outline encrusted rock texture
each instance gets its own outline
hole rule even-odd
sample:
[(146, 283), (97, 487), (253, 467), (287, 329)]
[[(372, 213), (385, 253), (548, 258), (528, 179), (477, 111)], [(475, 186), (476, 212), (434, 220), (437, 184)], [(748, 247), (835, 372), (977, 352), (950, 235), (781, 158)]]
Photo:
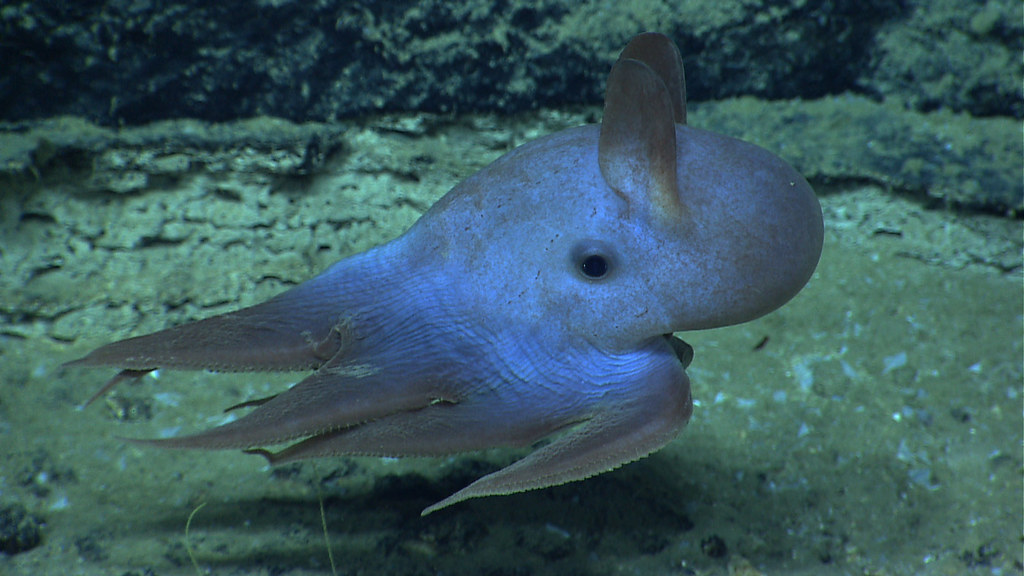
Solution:
[(27, 1), (5, 3), (0, 10), (0, 118), (8, 121), (73, 114), (110, 126), (181, 117), (221, 122), (263, 114), (298, 121), (324, 121), (376, 111), (506, 111), (600, 102), (609, 62), (634, 33), (655, 29), (670, 35), (680, 45), (686, 67), (701, 71), (687, 80), (690, 98), (698, 101), (748, 95), (766, 99), (814, 98), (848, 92), (895, 100), (920, 112), (943, 108), (978, 116), (1022, 116), (1022, 4), (1014, 0), (967, 2), (956, 0), (796, 0), (786, 3), (753, 0), (617, 2), (576, 2), (572, 0), (504, 0), (496, 2), (450, 2), (446, 0), (395, 0), (384, 2), (269, 0), (242, 3), (181, 0), (171, 3), (142, 0), (83, 0), (72, 3)]
[[(600, 105), (608, 68), (630, 37), (647, 29), (669, 34), (680, 47), (687, 70), (687, 92), (695, 110), (706, 102), (729, 101), (725, 108), (711, 107), (708, 128), (755, 141), (777, 152), (812, 179), (872, 181), (940, 206), (1019, 217), (1024, 213), (1021, 124), (1024, 114), (1024, 18), (1020, 1), (901, 0), (794, 0), (784, 3), (755, 0), (621, 2), (396, 0), (385, 2), (266, 0), (244, 3), (209, 3), (204, 1), (86, 0), (73, 3), (24, 1), (5, 3), (0, 12), (0, 133), (8, 137), (26, 134), (48, 119), (73, 116), (101, 128), (121, 128), (181, 119), (218, 123), (265, 117), (299, 123), (332, 123), (379, 113), (500, 114)], [(9, 161), (14, 153), (27, 152), (44, 161), (67, 150), (28, 138), (25, 151), (5, 140), (0, 169), (7, 174), (23, 171), (24, 160)], [(135, 189), (146, 183), (136, 171), (110, 184), (114, 190)], [(95, 149), (98, 141), (75, 137), (74, 149)], [(320, 143), (311, 142), (308, 161), (315, 161)]]

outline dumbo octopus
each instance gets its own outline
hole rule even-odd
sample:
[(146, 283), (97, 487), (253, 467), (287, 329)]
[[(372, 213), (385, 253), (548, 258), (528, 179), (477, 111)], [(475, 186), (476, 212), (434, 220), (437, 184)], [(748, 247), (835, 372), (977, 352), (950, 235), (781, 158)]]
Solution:
[[(273, 464), (338, 455), (439, 456), (494, 447), (527, 447), (550, 436), (554, 438), (507, 467), (487, 475), (423, 511), (424, 515), (470, 498), (515, 493), (584, 479), (646, 456), (669, 443), (687, 423), (693, 410), (687, 369), (694, 352), (672, 333), (748, 322), (779, 307), (804, 287), (818, 263), (823, 241), (822, 212), (810, 185), (790, 165), (758, 146), (687, 125), (682, 60), (674, 42), (662, 35), (648, 32), (632, 39), (609, 73), (602, 123), (562, 131), (520, 146), (453, 188), (399, 238), (338, 262), (319, 275), (261, 304), (106, 345), (69, 364), (122, 369), (93, 399), (120, 382), (161, 368), (224, 371), (313, 371), (284, 393), (243, 404), (256, 409), (234, 421), (193, 435), (137, 442), (170, 448), (243, 449), (263, 455)], [(273, 453), (265, 446), (289, 444)]]

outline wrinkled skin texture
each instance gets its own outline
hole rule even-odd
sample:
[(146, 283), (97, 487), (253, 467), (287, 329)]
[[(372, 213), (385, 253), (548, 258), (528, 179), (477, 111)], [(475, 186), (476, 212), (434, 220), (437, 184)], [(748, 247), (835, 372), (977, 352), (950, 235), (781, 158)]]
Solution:
[[(101, 347), (73, 364), (115, 366), (123, 370), (98, 395), (122, 380), (159, 368), (231, 371), (313, 370), (306, 379), (275, 397), (251, 402), (257, 408), (234, 422), (189, 436), (140, 442), (173, 448), (244, 449), (264, 455), (273, 464), (334, 455), (437, 456), (498, 446), (528, 446), (550, 435), (554, 440), (511, 465), (487, 476), (425, 510), (425, 514), (468, 498), (517, 492), (586, 478), (647, 455), (669, 442), (688, 422), (692, 409), (687, 368), (693, 351), (671, 333), (747, 322), (781, 306), (804, 286), (818, 262), (823, 238), (821, 211), (811, 188), (788, 164), (759, 147), (686, 125), (682, 64), (674, 44), (659, 34), (644, 34), (631, 41), (609, 76), (603, 125), (569, 129), (519, 147), (451, 190), (399, 239), (341, 261), (314, 279), (253, 307)], [(285, 444), (277, 453), (263, 447)]]

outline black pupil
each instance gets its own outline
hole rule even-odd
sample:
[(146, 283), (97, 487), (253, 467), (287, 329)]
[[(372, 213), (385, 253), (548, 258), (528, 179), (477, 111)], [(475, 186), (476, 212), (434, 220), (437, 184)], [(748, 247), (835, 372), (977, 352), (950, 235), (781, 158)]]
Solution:
[(589, 255), (581, 262), (581, 270), (587, 277), (596, 279), (604, 276), (608, 270), (608, 264), (604, 257), (599, 255)]

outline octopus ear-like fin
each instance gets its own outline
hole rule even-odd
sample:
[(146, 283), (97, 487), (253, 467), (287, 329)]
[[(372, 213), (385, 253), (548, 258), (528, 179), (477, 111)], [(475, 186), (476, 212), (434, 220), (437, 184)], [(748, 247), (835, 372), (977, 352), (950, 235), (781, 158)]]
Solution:
[(668, 225), (679, 221), (686, 214), (677, 189), (676, 136), (675, 113), (670, 93), (663, 79), (645, 63), (631, 58), (620, 58), (613, 67), (608, 78), (605, 105), (599, 141), (599, 167), (604, 180), (614, 192), (626, 201), (630, 213), (635, 211)]
[(644, 63), (656, 73), (666, 85), (672, 102), (674, 122), (678, 124), (686, 124), (685, 74), (680, 53), (676, 45), (665, 35), (658, 33), (643, 33), (633, 38), (621, 53), (620, 59), (633, 59)]

